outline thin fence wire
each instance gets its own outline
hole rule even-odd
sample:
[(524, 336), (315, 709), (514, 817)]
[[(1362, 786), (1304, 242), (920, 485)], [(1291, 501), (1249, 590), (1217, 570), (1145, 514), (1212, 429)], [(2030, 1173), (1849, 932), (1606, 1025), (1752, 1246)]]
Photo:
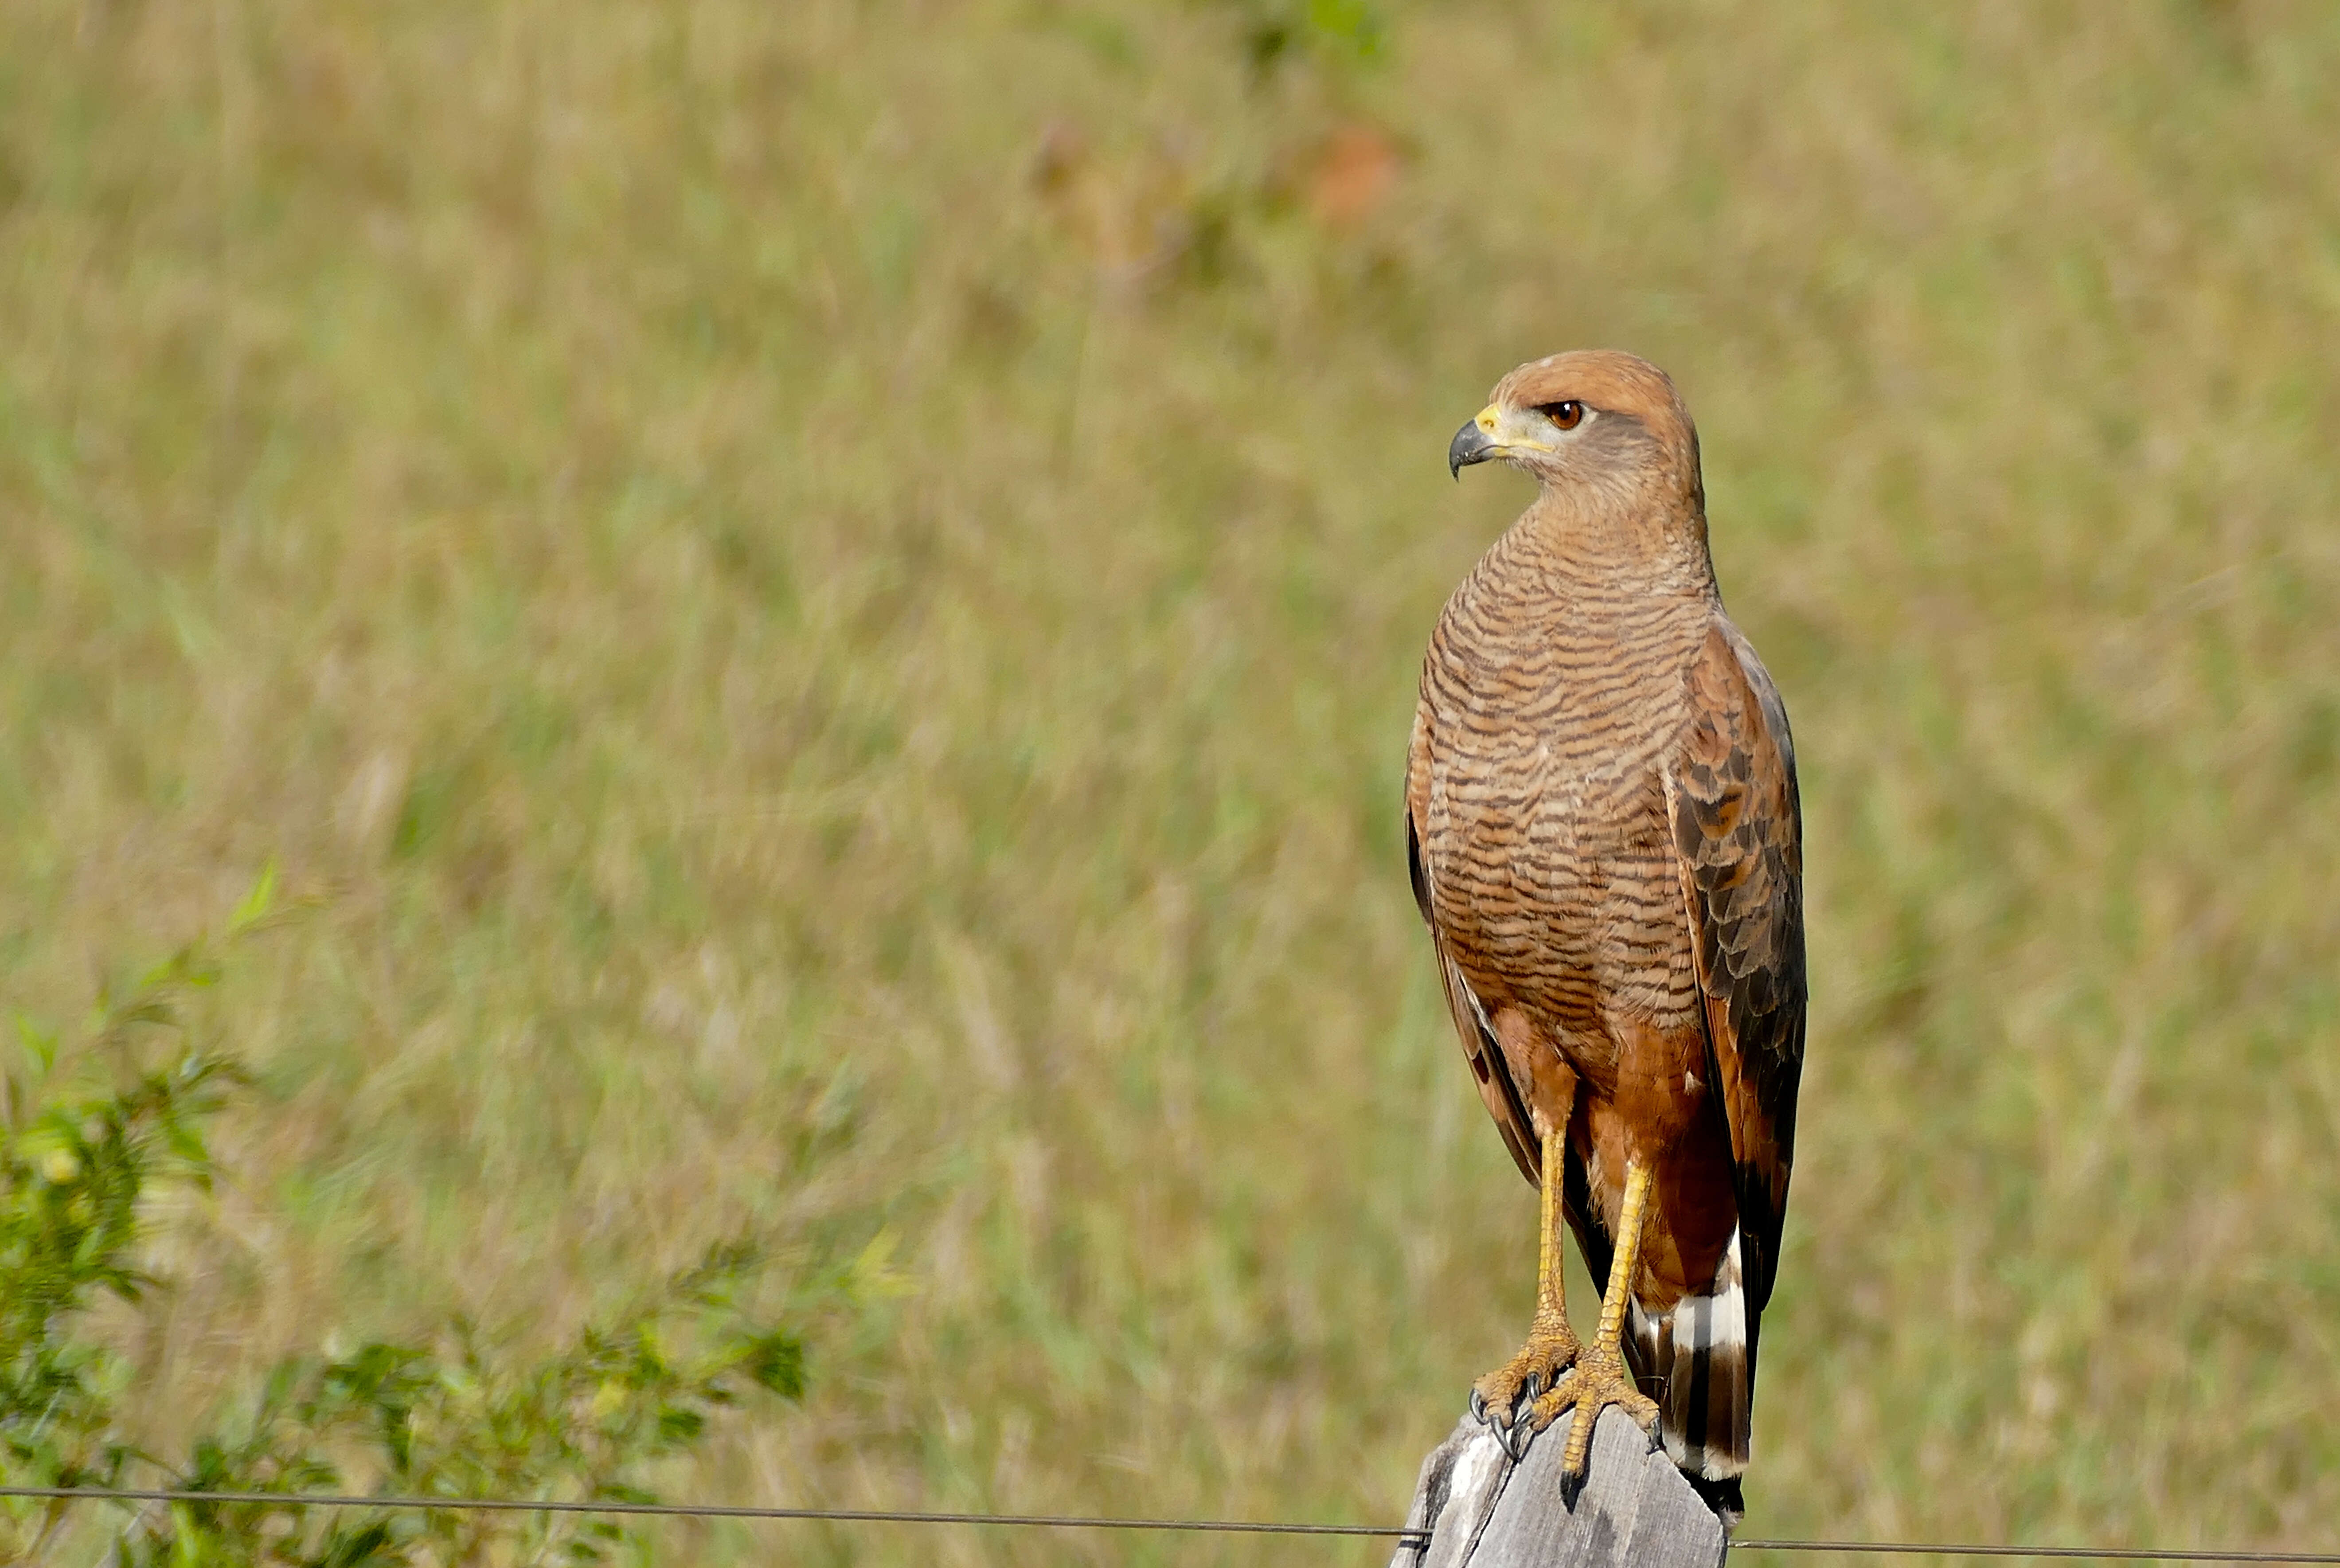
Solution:
[(184, 1491), (165, 1489), (0, 1486), (0, 1496), (151, 1503), (177, 1503), (443, 1511), (476, 1511), (1000, 1526), (1394, 1538), (1403, 1544), (1427, 1544), (1428, 1533), (1398, 1526), (1321, 1524), (1258, 1521), (1149, 1519), (1060, 1515), (804, 1508), (739, 1504), (702, 1504), (610, 1500), (485, 1499), (396, 1495), (327, 1494), (263, 1491)]
[[(0, 1497), (157, 1503), (636, 1515), (761, 1520), (1387, 1538), (1420, 1550), (1430, 1544), (1428, 1532), (1403, 1526), (847, 1509), (598, 1500), (549, 1500), (87, 1487), (0, 1485)], [(1750, 1539), (1733, 1541), (1733, 1551), (2198, 1563), (2340, 1564), (2340, 1553), (2300, 1553), (2250, 1550), (2079, 1547), (2052, 1545)]]
[(2322, 1553), (2207, 1549), (2104, 1548), (2028, 1544), (1942, 1543), (1878, 1542), (1767, 1540), (1751, 1538), (1732, 1541), (1732, 1552), (1765, 1550), (1785, 1552), (2011, 1558), (2016, 1557), (2108, 1561), (2317, 1564), (2340, 1563), (2340, 1553)]

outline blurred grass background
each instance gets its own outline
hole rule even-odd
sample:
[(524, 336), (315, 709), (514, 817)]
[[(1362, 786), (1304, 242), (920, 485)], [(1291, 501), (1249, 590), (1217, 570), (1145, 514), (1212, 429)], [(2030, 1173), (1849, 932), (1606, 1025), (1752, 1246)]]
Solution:
[[(1796, 718), (1809, 816), (1815, 1017), (1788, 1259), (1766, 1336), (1748, 1533), (2340, 1546), (2340, 15), (2310, 3), (1764, 6), (1241, 0), (696, 0), (689, 4), (26, 0), (0, 13), (0, 961), (13, 1004), (67, 1010), (99, 975), (214, 920), (273, 856), (312, 914), (243, 965), (213, 1004), (259, 1061), (269, 1097), (223, 1141), (235, 1180), (157, 1239), (177, 1288), (139, 1347), (158, 1442), (316, 1335), (394, 1335), (457, 1310), (529, 1342), (742, 1227), (809, 1254), (886, 1237), (906, 1289), (817, 1347), (807, 1410), (733, 1429), (668, 1495), (780, 1503), (1393, 1521), (1473, 1375), (1512, 1349), (1531, 1305), (1533, 1206), (1478, 1108), (1441, 1011), (1399, 859), (1398, 780), (1420, 647), (1444, 594), (1528, 496), (1515, 477), (1446, 482), (1444, 442), (1514, 362), (1571, 344), (1630, 346), (1673, 371), (1702, 423), (1720, 575)], [(673, 1561), (1298, 1562), (1291, 1543), (710, 1525), (669, 1535)]]

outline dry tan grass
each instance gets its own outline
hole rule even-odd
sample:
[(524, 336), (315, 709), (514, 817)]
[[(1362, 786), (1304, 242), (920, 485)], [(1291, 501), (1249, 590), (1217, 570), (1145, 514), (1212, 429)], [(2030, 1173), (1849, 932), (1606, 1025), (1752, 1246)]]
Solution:
[[(1445, 483), (1444, 439), (1512, 362), (1570, 343), (1632, 346), (1672, 368), (1702, 420), (1721, 577), (1796, 715), (1810, 816), (1816, 1019), (1789, 1261), (1766, 1337), (1751, 1533), (2340, 1545), (2340, 530), (2338, 26), (2313, 5), (1404, 6), (1378, 64), (1327, 52), (1254, 74), (1240, 8), (1090, 0), (605, 5), (28, 0), (0, 15), (0, 769), (9, 995), (37, 1012), (76, 1007), (93, 976), (213, 918), (269, 855), (320, 902), (219, 997), (269, 1090), (229, 1140), (238, 1182), (169, 1240), (182, 1288), (147, 1357), (161, 1439), (283, 1349), (472, 1315), (547, 1335), (741, 1225), (810, 1252), (892, 1234), (915, 1291), (828, 1335), (810, 1408), (734, 1434), (671, 1494), (892, 1504), (1380, 1519), (1528, 1309), (1532, 1204), (1476, 1107), (1437, 1006), (1396, 851), (1397, 776), (1420, 642), (1447, 589), (1524, 498), (1514, 482)], [(918, 1563), (1294, 1561), (1290, 1546), (778, 1529), (676, 1535), (672, 1555)]]

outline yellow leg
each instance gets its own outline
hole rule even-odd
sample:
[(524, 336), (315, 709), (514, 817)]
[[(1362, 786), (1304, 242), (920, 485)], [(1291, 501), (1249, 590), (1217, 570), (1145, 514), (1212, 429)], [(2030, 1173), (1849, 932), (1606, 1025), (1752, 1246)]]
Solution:
[(1526, 1344), (1513, 1358), (1473, 1384), (1472, 1411), (1506, 1436), (1507, 1446), (1521, 1447), (1538, 1425), (1517, 1418), (1528, 1414), (1519, 1408), (1523, 1402), (1532, 1409), (1577, 1361), (1581, 1349), (1566, 1315), (1560, 1191), (1564, 1148), (1562, 1131), (1543, 1136), (1540, 1193), (1541, 1233), (1537, 1305)]
[(1628, 1305), (1638, 1275), (1651, 1173), (1647, 1166), (1629, 1160), (1615, 1248), (1594, 1342), (1578, 1359), (1571, 1376), (1536, 1401), (1532, 1414), (1533, 1428), (1540, 1431), (1569, 1409), (1576, 1413), (1562, 1455), (1562, 1502), (1572, 1508), (1587, 1471), (1592, 1430), (1603, 1407), (1615, 1404), (1647, 1431), (1652, 1431), (1659, 1414), (1656, 1404), (1640, 1391), (1622, 1358), (1621, 1342)]

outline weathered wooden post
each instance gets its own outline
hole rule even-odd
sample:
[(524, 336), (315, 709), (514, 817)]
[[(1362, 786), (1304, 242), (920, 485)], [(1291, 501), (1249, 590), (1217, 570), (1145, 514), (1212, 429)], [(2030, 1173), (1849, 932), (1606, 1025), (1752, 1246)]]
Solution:
[(1534, 1436), (1522, 1458), (1514, 1463), (1486, 1424), (1469, 1414), (1423, 1464), (1406, 1527), (1428, 1533), (1427, 1545), (1412, 1539), (1399, 1548), (1391, 1568), (1718, 1568), (1728, 1543), (1719, 1519), (1662, 1452), (1654, 1452), (1631, 1419), (1611, 1408), (1596, 1425), (1586, 1484), (1572, 1512), (1561, 1503), (1561, 1459), (1573, 1414)]

